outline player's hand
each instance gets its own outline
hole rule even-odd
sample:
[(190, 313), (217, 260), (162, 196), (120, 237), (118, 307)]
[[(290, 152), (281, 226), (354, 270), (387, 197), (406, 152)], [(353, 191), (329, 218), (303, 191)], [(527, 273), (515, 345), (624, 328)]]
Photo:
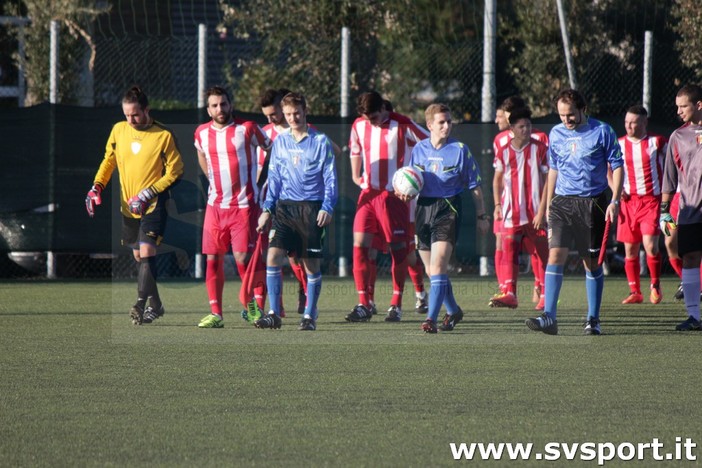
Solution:
[(141, 215), (145, 214), (147, 210), (151, 200), (157, 196), (157, 192), (152, 188), (148, 187), (139, 192), (136, 196), (130, 198), (128, 201), (129, 210), (132, 214)]
[(90, 217), (93, 217), (95, 212), (95, 205), (101, 205), (101, 194), (103, 187), (99, 184), (94, 184), (87, 194), (85, 202), (87, 211)]
[(538, 210), (534, 217), (533, 221), (533, 225), (534, 229), (538, 231), (539, 230), (545, 227), (544, 224), (545, 217), (544, 216), (545, 214), (539, 211)]
[(659, 224), (661, 230), (665, 236), (670, 236), (673, 230), (677, 229), (677, 224), (670, 213), (660, 213)]
[(501, 205), (499, 204), (495, 205), (495, 206), (493, 215), (495, 220), (500, 221), (502, 220), (502, 214)]
[(263, 211), (259, 217), (258, 221), (258, 225), (256, 229), (257, 232), (263, 232), (267, 227), (270, 221), (271, 213), (268, 211)]
[(317, 223), (319, 227), (323, 227), (331, 223), (332, 218), (331, 214), (324, 210), (320, 210), (318, 213), (317, 219)]
[(613, 223), (616, 222), (618, 215), (619, 211), (619, 207), (618, 203), (610, 203), (607, 208), (605, 214), (605, 221), (609, 220), (609, 221)]

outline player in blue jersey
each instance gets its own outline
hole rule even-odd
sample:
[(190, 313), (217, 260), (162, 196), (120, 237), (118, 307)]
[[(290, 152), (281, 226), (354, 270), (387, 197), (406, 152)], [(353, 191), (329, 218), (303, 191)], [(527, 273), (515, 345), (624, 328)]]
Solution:
[(265, 316), (253, 323), (258, 328), (280, 328), (282, 323), (280, 319), (282, 286), (282, 276), (281, 269), (288, 252), (295, 252), (305, 266), (308, 282), (307, 301), (299, 330), (316, 330), (317, 303), (321, 289), (320, 259), (323, 255), (323, 240), (326, 226), (330, 224), (338, 195), (333, 147), (327, 136), (306, 124), (306, 100), (301, 94), (291, 93), (282, 98), (283, 113), (291, 131), (279, 134), (272, 146), (268, 178), (268, 189), (257, 229), (260, 233), (267, 227), (272, 214), (275, 214), (269, 236), (270, 245), (267, 256), (267, 286), (272, 310)]
[[(450, 332), (463, 317), (463, 312), (456, 302), (448, 275), (448, 266), (458, 235), (462, 210), (461, 194), (467, 188), (471, 191), (476, 207), (479, 230), (483, 236), (489, 231), (489, 219), (485, 211), (479, 169), (468, 147), (464, 144), (449, 137), (452, 127), (450, 108), (444, 104), (431, 104), (425, 112), (427, 126), (430, 131), (430, 138), (422, 140), (413, 149), (408, 164), (423, 171), (424, 185), (418, 197), (415, 222), (418, 249), (423, 262), (428, 271), (431, 282), (427, 317), (420, 327), (425, 333), (436, 333), (438, 316), (443, 302), (447, 312), (438, 328)], [(409, 197), (397, 194), (401, 199), (408, 201)]]
[[(609, 125), (585, 115), (586, 101), (577, 90), (567, 89), (560, 92), (554, 101), (562, 123), (552, 129), (549, 136), (549, 165), (547, 197), (549, 256), (545, 274), (545, 307), (542, 316), (526, 320), (526, 324), (530, 329), (554, 335), (558, 332), (556, 313), (558, 298), (563, 279), (563, 271), (570, 245), (573, 240), (586, 270), (586, 290), (588, 302), (588, 310), (584, 332), (589, 335), (600, 335), (599, 315), (604, 283), (603, 272), (599, 257), (606, 221), (614, 222), (618, 215), (623, 176), (623, 159), (616, 134)], [(608, 164), (612, 172), (612, 197), (610, 202), (606, 192), (608, 185)]]

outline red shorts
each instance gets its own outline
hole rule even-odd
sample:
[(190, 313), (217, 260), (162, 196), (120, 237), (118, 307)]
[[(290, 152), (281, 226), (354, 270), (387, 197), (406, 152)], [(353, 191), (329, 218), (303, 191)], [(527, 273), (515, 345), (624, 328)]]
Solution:
[(407, 242), (410, 234), (409, 224), (409, 209), (408, 204), (402, 201), (391, 192), (366, 189), (361, 192), (357, 204), (357, 209), (354, 221), (353, 232), (373, 234), (377, 236), (382, 236), (387, 243)]
[(644, 235), (653, 236), (660, 234), (659, 224), (660, 206), (660, 197), (651, 195), (645, 196), (631, 195), (627, 197), (622, 197), (617, 229), (617, 241), (627, 243), (641, 243)]
[(547, 237), (546, 229), (542, 229), (536, 230), (532, 223), (525, 224), (520, 226), (506, 227), (500, 222), (502, 225), (502, 229), (501, 233), (504, 235), (522, 235), (525, 237), (533, 238), (540, 237)]
[(207, 205), (203, 226), (202, 247), (202, 253), (206, 255), (225, 254), (231, 245), (232, 252), (253, 252), (256, 236), (256, 228), (260, 211), (259, 207), (247, 208), (232, 207), (225, 209)]
[(679, 206), (680, 192), (676, 192), (673, 197), (670, 203), (669, 212), (675, 221), (677, 222), (678, 214), (679, 210)]
[(505, 229), (503, 220), (499, 220), (495, 219), (493, 222), (493, 233), (496, 234), (500, 234), (505, 233)]

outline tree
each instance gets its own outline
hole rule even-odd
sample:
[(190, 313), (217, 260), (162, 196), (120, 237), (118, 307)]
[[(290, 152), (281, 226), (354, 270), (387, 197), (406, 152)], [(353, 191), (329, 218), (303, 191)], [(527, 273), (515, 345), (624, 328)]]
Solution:
[(19, 4), (7, 6), (8, 13), (17, 16), (27, 16), (31, 22), (25, 29), (25, 47), (26, 61), (24, 65), (27, 88), (26, 105), (32, 105), (47, 100), (49, 92), (50, 24), (53, 19), (59, 21), (61, 28), (59, 54), (59, 100), (63, 103), (75, 103), (80, 93), (79, 83), (86, 63), (85, 57), (88, 56), (87, 65), (91, 70), (94, 59), (95, 49), (89, 30), (93, 21), (98, 15), (109, 11), (109, 7), (97, 7), (94, 0), (54, 0), (50, 2), (43, 0), (23, 0)]

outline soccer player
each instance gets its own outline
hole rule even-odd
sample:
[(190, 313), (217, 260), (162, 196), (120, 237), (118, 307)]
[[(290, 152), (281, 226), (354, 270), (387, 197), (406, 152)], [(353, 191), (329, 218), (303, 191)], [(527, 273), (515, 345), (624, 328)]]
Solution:
[[(527, 107), (511, 110), (508, 118), (510, 123), (511, 139), (497, 150), (493, 165), (495, 169), (493, 184), (493, 195), (495, 199), (495, 219), (502, 222), (503, 255), (500, 267), (504, 280), (504, 292), (492, 298), (491, 302), (493, 306), (514, 308), (518, 307), (517, 292), (518, 257), (523, 240), (529, 254), (538, 256), (534, 272), (538, 285), (544, 284), (544, 269), (548, 253), (548, 244), (545, 231), (546, 187), (545, 181), (548, 170), (547, 153), (548, 149), (546, 145), (532, 138), (531, 113)], [(536, 309), (543, 309), (542, 299)]]
[[(495, 137), (493, 141), (493, 149), (495, 156), (500, 147), (507, 145), (512, 137), (509, 121), (509, 115), (514, 109), (527, 107), (525, 102), (520, 96), (510, 96), (504, 100), (496, 110), (495, 122), (500, 132)], [(493, 297), (501, 296), (506, 292), (502, 268), (504, 264), (503, 259), (503, 227), (502, 220), (495, 218), (493, 222), (493, 231), (496, 241), (494, 262), (499, 291)], [(535, 251), (531, 256), (532, 270), (534, 274), (534, 291), (531, 302), (538, 302), (536, 309), (543, 310), (543, 285), (537, 272), (543, 270), (545, 266)], [(548, 136), (543, 132), (532, 127), (532, 138), (543, 143), (548, 146)], [(489, 303), (490, 307), (500, 306), (500, 302), (495, 302), (491, 299)]]
[[(209, 181), (208, 198), (203, 226), (202, 249), (207, 258), (205, 280), (211, 312), (200, 321), (198, 328), (223, 328), (223, 312), (222, 305), (224, 281), (224, 257), (230, 247), (240, 276), (244, 278), (248, 261), (260, 261), (251, 257), (256, 239), (256, 227), (259, 214), (257, 177), (259, 168), (257, 150), (262, 149), (269, 151), (271, 142), (256, 123), (233, 117), (231, 97), (223, 87), (215, 86), (206, 90), (207, 111), (212, 120), (197, 127), (194, 134), (194, 144), (197, 150), (199, 164)], [(258, 277), (254, 277), (254, 295), (243, 314), (251, 324), (258, 319), (265, 304), (265, 277), (262, 269), (257, 269)]]
[[(437, 321), (442, 304), (447, 308), (439, 329), (450, 332), (463, 319), (463, 312), (456, 302), (448, 274), (448, 265), (456, 243), (462, 214), (462, 192), (467, 188), (471, 191), (476, 207), (479, 231), (484, 236), (489, 230), (489, 223), (484, 206), (479, 169), (468, 147), (464, 144), (449, 137), (452, 127), (450, 108), (444, 104), (431, 104), (425, 111), (426, 122), (430, 132), (430, 138), (421, 141), (414, 147), (408, 164), (423, 171), (424, 185), (418, 197), (415, 221), (419, 252), (429, 271), (431, 285), (429, 295), (429, 302), (426, 320), (422, 323), (421, 328), (425, 333), (437, 333)], [(407, 200), (405, 196), (398, 197)]]
[(266, 228), (274, 214), (269, 237), (270, 245), (267, 256), (266, 276), (271, 308), (270, 313), (253, 323), (258, 328), (280, 328), (282, 324), (280, 316), (280, 300), (282, 292), (282, 279), (281, 268), (287, 252), (293, 252), (301, 259), (307, 274), (307, 300), (304, 314), (298, 330), (316, 330), (317, 302), (321, 291), (322, 281), (319, 259), (323, 257), (323, 240), (326, 226), (330, 224), (338, 195), (333, 147), (327, 136), (307, 125), (306, 118), (307, 110), (305, 97), (297, 93), (290, 93), (282, 99), (282, 110), (291, 131), (278, 135), (273, 144), (268, 177), (268, 189), (257, 229), (260, 233)]
[(678, 187), (680, 192), (679, 210), (677, 218), (678, 250), (682, 260), (682, 284), (688, 317), (685, 321), (675, 326), (678, 331), (696, 331), (702, 329), (700, 318), (700, 262), (702, 258), (702, 191), (700, 191), (700, 174), (702, 174), (702, 88), (697, 85), (685, 85), (678, 91), (675, 101), (678, 116), (684, 124), (673, 132), (670, 137), (664, 172), (660, 221), (660, 227), (666, 235), (670, 233), (670, 225), (673, 221), (670, 211), (670, 202)]
[(385, 321), (398, 322), (402, 316), (402, 297), (407, 271), (409, 247), (408, 238), (410, 233), (408, 204), (396, 197), (392, 187), (392, 178), (396, 170), (405, 165), (415, 144), (428, 136), (427, 132), (409, 118), (397, 113), (388, 111), (380, 94), (374, 91), (361, 94), (357, 102), (357, 110), (360, 117), (353, 122), (349, 141), (352, 176), (353, 182), (361, 187), (353, 229), (354, 248), (353, 266), (354, 280), (359, 297), (359, 304), (344, 318), (351, 322), (368, 321), (372, 316), (369, 294), (369, 252), (374, 236), (383, 236), (389, 246), (392, 263), (391, 269), (393, 286), (393, 294)]
[(646, 260), (650, 276), (650, 288), (649, 299), (652, 304), (659, 304), (662, 299), (660, 284), (661, 256), (659, 250), (659, 221), (663, 164), (667, 145), (664, 137), (648, 133), (647, 128), (647, 111), (642, 105), (633, 105), (626, 111), (624, 122), (626, 134), (618, 139), (624, 160), (623, 171), (623, 186), (622, 199), (617, 228), (617, 240), (624, 243), (625, 253), (625, 271), (631, 293), (621, 302), (625, 304), (643, 303), (643, 296), (640, 284), (640, 268), (639, 251), (642, 243), (646, 254)]
[[(547, 199), (547, 211), (549, 235), (549, 255), (545, 275), (545, 308), (540, 317), (527, 319), (526, 325), (533, 330), (555, 335), (558, 331), (557, 320), (557, 304), (570, 244), (573, 240), (586, 270), (586, 288), (588, 308), (584, 333), (588, 335), (599, 335), (601, 331), (599, 315), (604, 283), (604, 276), (599, 257), (606, 221), (614, 222), (618, 214), (622, 183), (623, 163), (620, 147), (613, 129), (607, 124), (585, 115), (586, 100), (577, 90), (565, 89), (558, 94), (554, 101), (562, 123), (552, 129), (549, 136), (549, 165)], [(607, 201), (608, 165), (612, 172), (612, 201)]]
[(164, 315), (165, 311), (158, 291), (156, 261), (157, 247), (162, 240), (166, 225), (167, 216), (165, 204), (169, 196), (168, 189), (183, 175), (183, 163), (173, 133), (150, 116), (150, 110), (147, 95), (138, 87), (131, 87), (122, 98), (122, 109), (127, 121), (114, 124), (108, 139), (104, 158), (94, 178), (93, 185), (86, 197), (86, 208), (89, 216), (94, 217), (95, 206), (101, 204), (101, 193), (110, 180), (115, 168), (119, 171), (122, 223), (122, 244), (131, 247), (134, 258), (138, 264), (137, 289), (137, 300), (130, 310), (129, 314), (133, 324), (150, 323)]

